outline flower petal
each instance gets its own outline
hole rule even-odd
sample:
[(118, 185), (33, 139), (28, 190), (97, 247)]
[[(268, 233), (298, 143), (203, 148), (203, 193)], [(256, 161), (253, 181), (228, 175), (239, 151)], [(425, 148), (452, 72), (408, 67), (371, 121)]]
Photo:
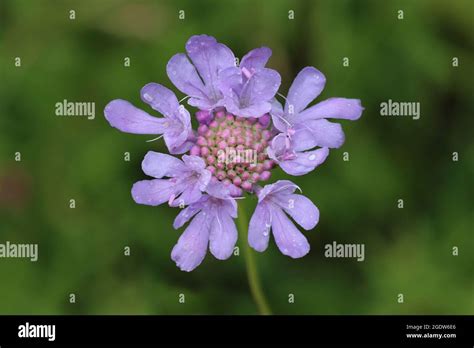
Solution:
[(261, 69), (252, 75), (248, 80), (244, 81), (243, 74), (239, 68), (232, 67), (221, 71), (219, 74), (219, 80), (218, 85), (224, 96), (223, 104), (229, 112), (242, 117), (259, 117), (270, 111), (272, 105), (270, 102), (275, 95), (280, 84), (280, 75), (275, 71), (271, 69)]
[[(268, 103), (275, 95), (281, 83), (281, 77), (277, 71), (265, 68), (256, 72), (245, 84), (240, 95), (240, 101), (243, 108), (251, 106), (263, 102)], [(266, 112), (271, 110), (269, 108)], [(253, 115), (258, 116), (262, 115)]]
[(308, 173), (324, 162), (329, 153), (329, 149), (325, 147), (316, 150), (304, 152), (296, 152), (296, 159), (281, 161), (277, 164), (287, 173), (296, 176), (300, 176)]
[(359, 99), (337, 98), (330, 98), (305, 110), (299, 114), (298, 119), (299, 122), (305, 122), (309, 120), (314, 120), (324, 118), (332, 118), (353, 120), (357, 120), (361, 115), (364, 108), (362, 107)]
[(271, 108), (270, 115), (271, 115), (274, 127), (277, 129), (281, 132), (285, 132), (290, 125), (291, 125), (286, 118), (286, 115), (284, 114), (282, 105), (274, 98), (270, 101), (272, 107)]
[(300, 188), (297, 185), (292, 182), (288, 180), (279, 180), (273, 184), (265, 185), (263, 188), (258, 194), (258, 197), (259, 203), (263, 201), (267, 196), (272, 196), (278, 194), (292, 194), (295, 190)]
[(260, 69), (264, 68), (272, 54), (271, 48), (266, 47), (262, 47), (251, 50), (241, 59), (240, 68), (242, 69), (244, 68), (253, 73)]
[(127, 101), (119, 99), (116, 99), (107, 104), (104, 110), (105, 117), (111, 126), (118, 129), (123, 132), (138, 134), (161, 134), (166, 131), (168, 122), (163, 118), (156, 118), (137, 108)]
[(287, 137), (285, 133), (280, 133), (273, 137), (273, 138), (270, 144), (271, 145), (266, 149), (268, 156), (272, 159), (278, 162), (278, 158), (284, 154), (289, 148), (287, 145), (290, 145)]
[(202, 207), (202, 206), (199, 202), (191, 205), (181, 210), (179, 214), (176, 217), (173, 223), (173, 229), (177, 229), (181, 227), (200, 211)]
[(218, 86), (220, 90), (225, 96), (229, 96), (233, 98), (236, 93), (240, 93), (242, 86), (243, 81), (242, 74), (241, 70), (236, 67), (230, 67), (220, 71), (218, 77)]
[(174, 247), (171, 254), (171, 258), (182, 271), (190, 272), (191, 271), (201, 264), (207, 252), (209, 237), (209, 223), (206, 215), (201, 211), (192, 221), (180, 237), (177, 243)]
[[(304, 67), (298, 74), (294, 80), (289, 90), (286, 101), (285, 110), (285, 114), (291, 114), (296, 115), (318, 96), (324, 88), (326, 80), (325, 76), (320, 71), (313, 67)], [(289, 110), (291, 104), (293, 110)]]
[[(169, 126), (164, 134), (164, 139), (168, 149), (170, 153), (175, 154), (182, 153), (183, 145), (185, 150), (188, 146), (184, 146), (193, 136), (192, 129), (189, 120), (189, 124), (185, 118), (184, 123), (180, 120), (174, 119), (176, 120), (170, 120)], [(190, 118), (188, 110), (182, 109), (183, 113), (186, 113), (188, 118)]]
[(174, 117), (175, 112), (178, 112), (179, 105), (178, 100), (173, 92), (167, 88), (159, 84), (155, 83), (149, 83), (141, 89), (141, 99), (146, 103), (150, 105), (153, 109), (170, 118)]
[(184, 205), (188, 205), (196, 202), (199, 201), (202, 196), (202, 192), (196, 184), (192, 181), (187, 181), (184, 189), (180, 196), (172, 201), (170, 204), (171, 207), (176, 207)]
[(170, 153), (175, 155), (180, 154), (182, 154), (187, 152), (196, 144), (194, 143), (196, 142), (187, 140), (183, 143), (179, 145), (173, 143), (173, 140), (169, 137), (165, 136), (164, 138), (167, 145), (167, 147)]
[(208, 99), (208, 92), (206, 87), (197, 72), (196, 69), (185, 54), (180, 53), (173, 56), (169, 61), (167, 65), (167, 73), (169, 78), (176, 87), (182, 92), (197, 100), (201, 100), (205, 104), (209, 104)]
[(132, 188), (132, 197), (136, 203), (145, 205), (156, 206), (168, 201), (171, 196), (175, 194), (175, 190), (174, 183), (169, 180), (163, 179), (156, 179), (152, 180), (145, 180), (139, 181), (134, 184)]
[(231, 216), (224, 210), (218, 208), (217, 211), (213, 211), (214, 218), (211, 223), (210, 236), (209, 235), (210, 249), (211, 253), (218, 259), (223, 260), (227, 259), (231, 256), (237, 240), (237, 230), (234, 222)]
[(262, 202), (257, 204), (256, 208), (252, 216), (249, 224), (248, 235), (248, 242), (251, 247), (257, 251), (262, 252), (266, 250), (268, 246), (271, 226), (271, 217), (270, 212), (266, 203)]
[(295, 129), (295, 133), (291, 137), (291, 141), (292, 149), (297, 152), (304, 151), (312, 149), (317, 146), (318, 146), (318, 142), (315, 136), (309, 129), (305, 128), (307, 126), (304, 125)]
[(188, 169), (192, 170), (199, 174), (199, 177), (195, 185), (202, 191), (206, 189), (211, 179), (211, 174), (206, 168), (205, 170), (206, 165), (204, 161), (201, 157), (189, 155), (184, 155), (182, 159)]
[(199, 172), (205, 169), (206, 165), (205, 161), (200, 157), (192, 155), (183, 155), (182, 159), (186, 166), (190, 169)]
[(222, 200), (231, 199), (231, 193), (229, 187), (224, 184), (223, 182), (216, 180), (217, 181), (211, 180), (209, 184), (207, 185), (206, 192), (211, 196)]
[(276, 244), (282, 253), (293, 258), (298, 258), (302, 257), (308, 253), (310, 249), (310, 246), (306, 238), (295, 226), (279, 207), (275, 206), (275, 208), (271, 210), (272, 220), (272, 229)]
[(319, 211), (317, 207), (313, 204), (311, 200), (304, 196), (299, 194), (285, 194), (283, 195), (279, 195), (275, 198), (280, 206), (288, 214), (302, 227), (306, 230), (310, 230), (314, 228), (317, 224), (319, 220)]
[(298, 123), (295, 127), (295, 133), (292, 138), (293, 147), (295, 151), (304, 151), (313, 148), (317, 146), (321, 147), (338, 148), (344, 144), (345, 136), (341, 124), (330, 122), (325, 119), (319, 119), (317, 120), (309, 120), (303, 123)]
[(142, 162), (142, 169), (144, 173), (155, 178), (172, 177), (178, 176), (188, 171), (190, 171), (181, 160), (173, 156), (165, 154), (152, 151), (148, 151), (144, 158)]
[(269, 112), (271, 108), (271, 104), (268, 102), (260, 102), (260, 103), (243, 108), (235, 107), (235, 103), (232, 104), (234, 106), (227, 107), (231, 104), (228, 103), (225, 104), (228, 111), (234, 114), (235, 115), (242, 117), (251, 117), (258, 118)]
[(194, 35), (186, 42), (186, 51), (192, 62), (206, 86), (209, 93), (208, 96), (211, 101), (216, 102), (222, 97), (217, 87), (218, 75), (219, 71), (228, 67), (235, 66), (235, 58), (233, 52), (226, 46), (217, 42), (215, 38), (205, 35)]

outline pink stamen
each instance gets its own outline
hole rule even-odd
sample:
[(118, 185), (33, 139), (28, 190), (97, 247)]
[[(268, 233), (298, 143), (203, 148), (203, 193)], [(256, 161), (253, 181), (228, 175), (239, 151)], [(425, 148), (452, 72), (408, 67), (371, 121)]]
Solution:
[(226, 173), (223, 171), (218, 171), (216, 177), (220, 180), (222, 180), (226, 177)]
[(227, 146), (227, 145), (226, 141), (223, 140), (219, 142), (218, 145), (219, 149), (220, 149), (224, 150)]
[(176, 195), (174, 194), (172, 194), (169, 199), (168, 204), (171, 206), (173, 203), (176, 197)]
[(271, 172), (267, 171), (265, 171), (260, 174), (260, 178), (258, 178), (262, 181), (267, 181), (271, 176)]
[(207, 145), (207, 141), (206, 140), (203, 136), (199, 136), (197, 140), (197, 144), (200, 146), (205, 146)]
[(267, 141), (271, 138), (271, 132), (268, 130), (264, 130), (262, 133), (262, 138)]
[(242, 183), (242, 181), (240, 177), (235, 177), (233, 180), (233, 184), (237, 186), (240, 186)]
[(271, 160), (265, 160), (263, 163), (263, 169), (267, 171), (272, 169), (274, 164), (275, 163)]
[(231, 132), (229, 129), (224, 129), (221, 133), (221, 137), (225, 139), (229, 137)]
[(216, 119), (223, 119), (226, 115), (224, 111), (218, 111), (216, 114)]
[(191, 148), (190, 153), (190, 155), (195, 156), (199, 156), (200, 154), (200, 147), (196, 145), (195, 145)]
[(208, 130), (208, 129), (207, 125), (203, 124), (201, 124), (198, 128), (198, 134), (201, 135), (205, 135)]
[(206, 161), (207, 159), (207, 162), (209, 165), (213, 165), (214, 164), (216, 159), (215, 158), (214, 156), (207, 156)]
[(248, 182), (250, 181), (246, 181), (241, 184), (242, 189), (247, 190), (245, 191), (250, 191), (252, 187), (252, 183)]
[(247, 79), (250, 79), (251, 78), (253, 74), (246, 68), (245, 67), (241, 69), (242, 71), (242, 72)]

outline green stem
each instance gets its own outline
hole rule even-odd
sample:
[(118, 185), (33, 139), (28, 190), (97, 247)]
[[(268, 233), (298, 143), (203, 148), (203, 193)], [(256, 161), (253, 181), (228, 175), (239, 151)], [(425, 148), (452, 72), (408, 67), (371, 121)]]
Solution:
[(240, 200), (239, 204), (238, 221), (238, 225), (240, 233), (241, 245), (243, 245), (243, 249), (246, 265), (247, 276), (252, 296), (257, 306), (259, 313), (263, 315), (267, 315), (271, 314), (271, 311), (264, 295), (258, 274), (258, 270), (257, 270), (254, 252), (250, 247), (247, 240), (248, 220), (244, 202)]

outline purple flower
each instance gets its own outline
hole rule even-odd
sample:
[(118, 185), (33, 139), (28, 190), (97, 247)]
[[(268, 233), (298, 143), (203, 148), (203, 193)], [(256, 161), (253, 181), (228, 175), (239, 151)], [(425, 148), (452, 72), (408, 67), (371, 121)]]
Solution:
[(190, 38), (186, 44), (186, 50), (187, 54), (181, 53), (174, 55), (169, 61), (167, 65), (167, 73), (169, 78), (178, 89), (190, 97), (188, 104), (197, 107), (202, 110), (210, 110), (223, 105), (223, 96), (217, 85), (219, 71), (231, 67), (235, 67), (235, 58), (233, 52), (225, 45), (217, 42), (215, 38), (205, 35), (197, 35)]
[[(328, 154), (328, 148), (339, 148), (344, 142), (345, 137), (340, 124), (329, 122), (325, 118), (334, 118), (356, 120), (361, 116), (363, 109), (359, 99), (331, 98), (310, 107), (306, 108), (323, 90), (326, 80), (324, 74), (312, 67), (305, 67), (296, 77), (288, 92), (284, 109), (277, 101), (273, 102), (271, 114), (275, 126), (281, 133), (274, 138), (269, 149), (269, 156), (278, 163), (286, 173), (293, 175), (303, 175), (311, 171), (325, 160)], [(320, 150), (307, 151), (319, 146)]]
[(150, 83), (142, 88), (141, 93), (142, 100), (147, 103), (155, 110), (161, 113), (165, 117), (161, 118), (153, 117), (147, 113), (137, 108), (127, 101), (119, 99), (114, 100), (107, 104), (104, 111), (105, 116), (110, 125), (118, 129), (123, 132), (138, 134), (162, 134), (169, 151), (173, 154), (178, 154), (187, 152), (193, 144), (192, 141), (194, 137), (191, 126), (190, 113), (182, 106), (180, 106), (175, 94), (170, 90), (163, 86), (155, 83)]
[[(169, 205), (174, 207), (188, 205), (200, 200), (211, 178), (211, 173), (205, 169), (205, 163), (200, 157), (184, 155), (182, 161), (172, 156), (156, 152), (149, 151), (142, 162), (142, 168), (144, 173), (157, 179), (139, 181), (134, 184), (132, 190), (132, 196), (135, 201), (140, 204), (155, 206), (159, 205), (165, 202), (169, 202)], [(161, 179), (167, 177), (170, 179)]]
[(196, 268), (203, 260), (207, 252), (208, 244), (211, 253), (218, 259), (223, 260), (227, 259), (231, 256), (237, 240), (237, 230), (235, 225), (233, 219), (237, 217), (237, 205), (235, 200), (230, 196), (228, 191), (222, 189), (221, 185), (210, 185), (209, 190), (211, 194), (203, 195), (201, 199), (187, 207), (179, 213), (174, 222), (173, 226), (176, 230), (181, 227), (192, 218), (192, 220), (179, 239), (172, 251), (171, 256), (181, 270), (189, 272)]
[(263, 68), (252, 74), (246, 75), (242, 69), (234, 67), (223, 70), (219, 75), (219, 86), (224, 95), (224, 105), (229, 112), (243, 117), (254, 117), (259, 118), (271, 110), (271, 100), (275, 95), (280, 85), (281, 81), (280, 75), (276, 71), (271, 69)]
[(290, 129), (286, 132), (280, 133), (273, 138), (270, 147), (267, 148), (267, 152), (270, 158), (276, 162), (285, 172), (291, 175), (298, 176), (306, 174), (311, 171), (324, 162), (329, 153), (329, 149), (325, 147), (309, 151), (313, 146), (308, 147), (304, 141), (299, 141), (301, 133)]
[(171, 257), (182, 271), (191, 271), (201, 264), (208, 250), (219, 260), (231, 257), (237, 238), (237, 232), (234, 220), (237, 216), (237, 199), (255, 193), (258, 197), (258, 203), (249, 225), (248, 240), (251, 247), (260, 252), (267, 249), (271, 232), (281, 253), (296, 259), (308, 254), (310, 247), (306, 238), (291, 221), (290, 217), (305, 230), (312, 230), (318, 222), (320, 212), (309, 199), (295, 192), (296, 185), (286, 179), (260, 187), (270, 180), (273, 168), (278, 164), (287, 174), (300, 175), (308, 173), (325, 161), (330, 149), (340, 147), (345, 139), (340, 125), (325, 120), (329, 118), (356, 119), (360, 117), (363, 109), (357, 99), (333, 98), (308, 107), (324, 88), (325, 77), (313, 67), (304, 68), (298, 75), (289, 90), (284, 108), (275, 98), (281, 81), (280, 75), (274, 70), (265, 67), (271, 55), (271, 50), (266, 47), (256, 48), (245, 55), (238, 67), (231, 49), (206, 34), (190, 37), (186, 45), (186, 53), (175, 54), (167, 64), (168, 76), (175, 86), (189, 98), (188, 104), (196, 109), (197, 131), (192, 130), (189, 112), (181, 105), (173, 92), (157, 83), (147, 84), (141, 91), (141, 99), (165, 117), (159, 118), (153, 117), (124, 100), (114, 100), (105, 107), (105, 117), (112, 126), (129, 133), (163, 135), (170, 154), (184, 154), (181, 159), (166, 154), (149, 151), (142, 162), (143, 172), (155, 179), (138, 181), (132, 187), (132, 197), (137, 203), (154, 206), (167, 202), (170, 206), (183, 208), (172, 225), (177, 229), (190, 222), (172, 250)]
[(275, 70), (264, 68), (271, 55), (271, 50), (266, 47), (261, 47), (253, 50), (243, 57), (239, 67), (230, 67), (220, 71), (218, 85), (224, 96), (224, 105), (229, 112), (243, 117), (260, 117), (272, 110), (270, 102), (277, 92), (281, 82), (281, 77)]
[(302, 257), (308, 253), (310, 249), (309, 243), (306, 238), (295, 226), (286, 214), (290, 215), (293, 220), (306, 230), (310, 230), (314, 228), (318, 222), (319, 218), (319, 210), (309, 199), (302, 195), (293, 193), (298, 186), (287, 180), (280, 180), (273, 184), (267, 185), (258, 191), (258, 203), (249, 225), (248, 238), (249, 245), (256, 250), (261, 252), (267, 249), (271, 231), (275, 239), (276, 244), (282, 253), (293, 258), (298, 258)]
[(242, 59), (239, 66), (240, 70), (242, 70), (243, 76), (244, 79), (248, 79), (255, 73), (262, 70), (264, 68), (272, 54), (271, 48), (265, 47), (261, 47), (252, 50), (247, 53)]

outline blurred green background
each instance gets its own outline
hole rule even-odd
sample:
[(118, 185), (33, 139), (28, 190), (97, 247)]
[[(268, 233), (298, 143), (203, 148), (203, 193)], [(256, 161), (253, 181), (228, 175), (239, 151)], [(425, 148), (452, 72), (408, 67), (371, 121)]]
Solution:
[[(169, 57), (184, 50), (185, 41), (192, 35), (206, 33), (229, 46), (239, 58), (253, 48), (265, 45), (274, 50), (269, 66), (281, 72), (283, 95), (301, 67), (314, 65), (328, 77), (326, 87), (318, 101), (334, 96), (360, 98), (366, 110), (358, 122), (342, 121), (347, 138), (344, 147), (332, 151), (326, 163), (305, 177), (292, 178), (321, 210), (321, 221), (314, 230), (306, 232), (313, 250), (304, 259), (294, 260), (280, 254), (272, 240), (266, 253), (256, 255), (263, 288), (274, 314), (474, 314), (474, 191), (473, 92), (474, 3), (470, 0), (436, 1), (328, 1), (239, 0), (227, 1), (49, 1), (2, 0), (0, 4), (0, 243), (39, 243), (39, 260), (0, 259), (0, 314), (257, 314), (248, 286), (243, 253), (222, 263), (208, 254), (203, 264), (191, 273), (180, 272), (169, 256), (181, 232), (171, 229), (177, 209), (136, 205), (129, 194), (133, 182), (146, 178), (139, 165), (147, 150), (166, 151), (162, 141), (145, 142), (154, 137), (125, 134), (110, 127), (102, 115), (103, 108), (111, 99), (124, 98), (156, 116), (139, 98), (139, 89), (151, 80), (173, 88), (164, 70)], [(388, 100), (421, 102), (421, 119), (380, 117), (380, 103)], [(55, 104), (64, 100), (96, 102), (96, 119), (55, 116)], [(324, 244), (333, 243), (365, 243), (365, 260), (324, 258)], [(69, 199), (76, 199), (76, 209), (69, 209)], [(404, 209), (397, 209), (397, 199), (404, 199)], [(131, 246), (131, 256), (124, 256), (124, 246)], [(69, 293), (76, 294), (76, 304), (69, 303)], [(247, 199), (248, 214), (256, 201)], [(399, 293), (404, 293), (404, 304), (396, 302)], [(124, 67), (124, 57), (130, 57), (131, 67)], [(343, 67), (343, 57), (350, 58), (350, 66)], [(124, 152), (131, 152), (131, 161), (124, 161)], [(70, 9), (76, 12), (76, 20), (69, 20)], [(453, 246), (459, 247), (459, 256), (452, 256)], [(15, 67), (15, 57), (21, 57), (21, 67)], [(290, 178), (280, 171), (273, 178)], [(185, 20), (178, 19), (180, 9), (185, 11)], [(404, 20), (397, 19), (399, 9), (404, 11)], [(349, 152), (350, 161), (343, 161), (343, 152)], [(453, 152), (459, 152), (459, 161), (452, 161)], [(453, 57), (459, 58), (459, 67), (453, 67)], [(288, 293), (295, 296), (294, 303), (288, 303)], [(21, 161), (15, 161), (15, 152), (21, 152)], [(186, 303), (179, 303), (179, 294), (184, 294)], [(287, 17), (294, 10), (294, 20)]]

